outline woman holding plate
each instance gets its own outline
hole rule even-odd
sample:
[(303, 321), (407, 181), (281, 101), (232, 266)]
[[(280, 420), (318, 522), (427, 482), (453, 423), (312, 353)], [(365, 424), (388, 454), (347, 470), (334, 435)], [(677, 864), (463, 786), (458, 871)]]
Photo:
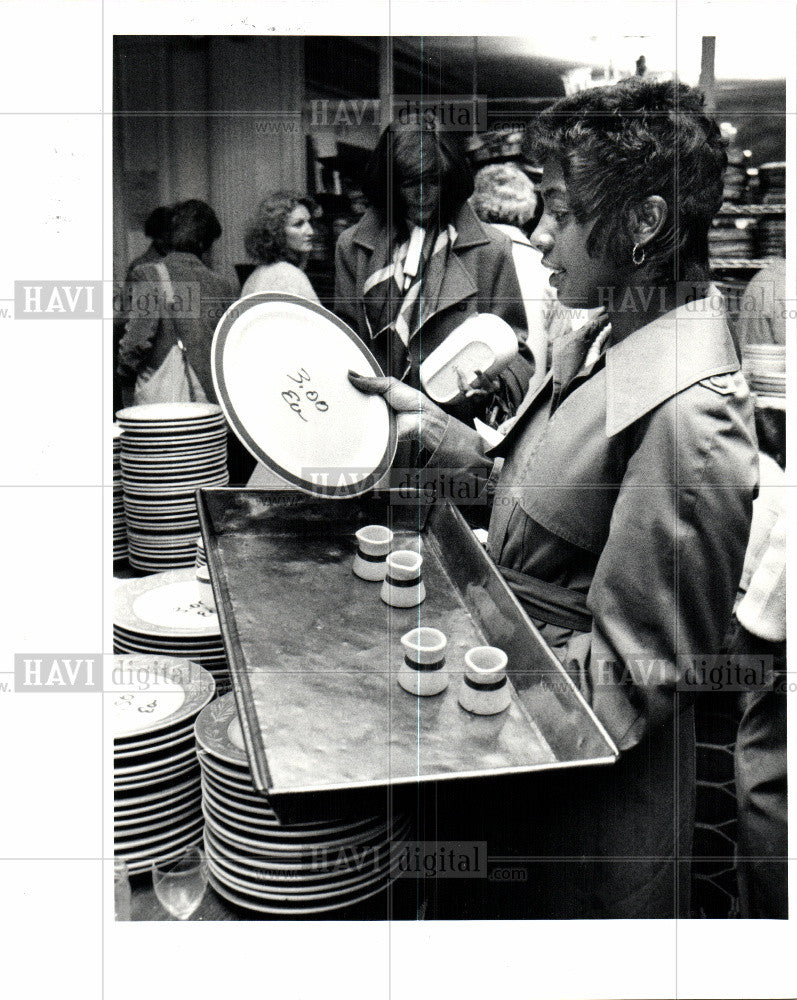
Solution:
[[(517, 917), (672, 917), (689, 915), (689, 866), (694, 810), (694, 692), (702, 660), (721, 650), (744, 560), (757, 477), (753, 408), (722, 310), (708, 283), (708, 228), (721, 203), (726, 155), (718, 127), (705, 113), (699, 92), (673, 83), (634, 80), (565, 97), (540, 115), (531, 134), (533, 156), (543, 165), (544, 215), (533, 236), (564, 306), (606, 309), (608, 317), (555, 342), (552, 368), (542, 385), (525, 399), (499, 444), (488, 449), (478, 434), (396, 379), (351, 379), (364, 392), (381, 393), (398, 415), (399, 436), (421, 441), (436, 466), (455, 471), (493, 499), (487, 551), (621, 752), (615, 765), (480, 783), (466, 804), (441, 787), (436, 801), (441, 831), (449, 815), (456, 838), (486, 840), (488, 854), (527, 869), (526, 881), (471, 881), (465, 898), (456, 901), (462, 915)], [(473, 904), (475, 886), (485, 896)]]
[(387, 373), (419, 389), (421, 363), (469, 318), (481, 313), (495, 314), (515, 330), (519, 352), (502, 373), (498, 385), (478, 395), (460, 396), (445, 408), (465, 420), (475, 415), (486, 417), (495, 406), (511, 415), (526, 391), (534, 364), (525, 347), (526, 319), (508, 237), (481, 223), (467, 201), (473, 190), (473, 179), (467, 162), (432, 123), (411, 123), (391, 123), (383, 132), (370, 161), (364, 187), (371, 206), (358, 224), (341, 234), (336, 249), (335, 284), (335, 312), (356, 331)]

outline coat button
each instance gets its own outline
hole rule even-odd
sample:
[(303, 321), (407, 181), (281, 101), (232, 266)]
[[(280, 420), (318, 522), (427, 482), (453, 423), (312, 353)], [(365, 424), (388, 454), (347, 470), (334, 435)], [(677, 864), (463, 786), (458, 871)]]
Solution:
[(702, 381), (701, 384), (722, 395), (730, 395), (735, 393), (736, 387), (733, 376), (729, 374), (716, 375)]

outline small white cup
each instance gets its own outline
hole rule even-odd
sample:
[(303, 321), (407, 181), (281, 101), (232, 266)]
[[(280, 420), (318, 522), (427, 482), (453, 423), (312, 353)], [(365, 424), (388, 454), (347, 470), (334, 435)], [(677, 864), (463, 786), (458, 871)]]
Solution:
[(400, 639), (404, 652), (404, 660), (399, 670), (398, 681), (401, 687), (411, 694), (419, 696), (429, 696), (441, 693), (448, 685), (449, 678), (445, 668), (445, 652), (447, 644), (446, 636), (439, 630), (431, 627), (417, 627), (408, 632)]
[(500, 713), (510, 705), (511, 697), (509, 684), (506, 674), (507, 655), (503, 650), (489, 646), (472, 647), (465, 655), (465, 669), (458, 696), (460, 705), (466, 710), (476, 715), (491, 715)]
[(197, 582), (198, 593), (198, 597), (201, 603), (211, 610), (215, 610), (215, 603), (208, 567), (204, 566), (196, 567), (195, 573)]
[(386, 572), (380, 594), (382, 600), (390, 606), (398, 608), (409, 608), (420, 604), (426, 597), (425, 586), (421, 575), (423, 558), (419, 553), (408, 550), (398, 550), (389, 554), (386, 561)]
[(352, 572), (361, 579), (372, 582), (378, 582), (384, 579), (386, 571), (386, 560), (394, 539), (394, 533), (385, 526), (377, 525), (370, 525), (360, 528), (355, 534), (359, 546), (352, 565)]

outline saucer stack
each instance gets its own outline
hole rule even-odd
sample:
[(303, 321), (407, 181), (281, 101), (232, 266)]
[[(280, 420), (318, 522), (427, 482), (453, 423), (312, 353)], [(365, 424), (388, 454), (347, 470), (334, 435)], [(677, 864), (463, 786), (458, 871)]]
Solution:
[(114, 424), (113, 433), (113, 556), (114, 562), (127, 558), (128, 553), (127, 532), (124, 513), (123, 492), (121, 473), (121, 428), (118, 424)]
[(783, 217), (769, 216), (762, 217), (759, 221), (756, 233), (757, 239), (757, 256), (761, 258), (778, 257), (785, 257), (786, 226), (785, 213)]
[(755, 222), (752, 218), (727, 215), (720, 215), (713, 221), (708, 234), (710, 255), (712, 259), (735, 259), (750, 258), (753, 251), (752, 237), (755, 230)]
[(195, 544), (199, 526), (194, 493), (199, 488), (225, 486), (229, 481), (227, 466), (227, 427), (220, 407), (215, 404), (180, 402), (135, 406), (120, 410), (116, 417), (122, 430), (121, 468), (130, 562), (133, 567), (150, 572), (193, 565), (196, 553)]
[(768, 405), (785, 410), (786, 392), (786, 350), (784, 345), (748, 343), (743, 347), (742, 368), (752, 391), (756, 394), (760, 405)]
[(199, 772), (193, 735), (194, 724), (198, 714), (214, 695), (215, 685), (212, 676), (200, 667), (185, 660), (139, 656), (115, 658), (112, 703), (112, 722), (114, 737), (114, 857), (124, 860), (132, 873), (144, 871), (156, 860), (171, 857), (201, 837), (203, 823)]
[(202, 806), (205, 819), (205, 846), (211, 884), (222, 897), (246, 910), (277, 915), (309, 915), (351, 906), (385, 890), (398, 873), (400, 849), (410, 826), (405, 815), (370, 815), (344, 820), (321, 819), (301, 824), (281, 824), (266, 798), (254, 790), (233, 695), (229, 694), (208, 705), (197, 719), (195, 730), (202, 776)]
[(760, 165), (758, 169), (758, 175), (760, 190), (760, 197), (763, 204), (785, 206), (786, 202), (786, 162), (772, 162)]
[(186, 659), (203, 667), (213, 676), (218, 694), (230, 690), (231, 684), (218, 618), (214, 609), (206, 605), (200, 598), (201, 585), (196, 579), (195, 568), (169, 571), (140, 578), (118, 581), (114, 595), (114, 621), (113, 632), (114, 652), (120, 654), (139, 654)]

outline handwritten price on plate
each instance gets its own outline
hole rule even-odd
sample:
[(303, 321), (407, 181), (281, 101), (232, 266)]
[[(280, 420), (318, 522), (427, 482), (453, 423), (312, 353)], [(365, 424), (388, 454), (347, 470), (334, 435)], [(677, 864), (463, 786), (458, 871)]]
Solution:
[[(300, 368), (297, 373), (298, 378), (286, 373), (286, 377), (296, 384), (303, 393), (306, 401), (314, 405), (319, 412), (326, 412), (329, 408), (327, 403), (319, 398), (318, 394), (315, 390), (306, 388), (305, 383), (311, 382), (311, 378), (304, 368)], [(291, 389), (281, 392), (282, 397), (289, 406), (303, 422), (309, 422), (302, 412), (303, 400), (298, 391)]]
[(115, 707), (122, 708), (122, 707), (134, 710), (144, 714), (150, 714), (155, 711), (158, 706), (157, 698), (148, 704), (135, 706), (135, 696), (131, 694), (126, 694), (118, 697), (114, 703)]
[(174, 608), (175, 612), (183, 614), (194, 614), (203, 617), (208, 617), (215, 614), (215, 611), (209, 609), (201, 602), (197, 602), (184, 606), (178, 606)]

